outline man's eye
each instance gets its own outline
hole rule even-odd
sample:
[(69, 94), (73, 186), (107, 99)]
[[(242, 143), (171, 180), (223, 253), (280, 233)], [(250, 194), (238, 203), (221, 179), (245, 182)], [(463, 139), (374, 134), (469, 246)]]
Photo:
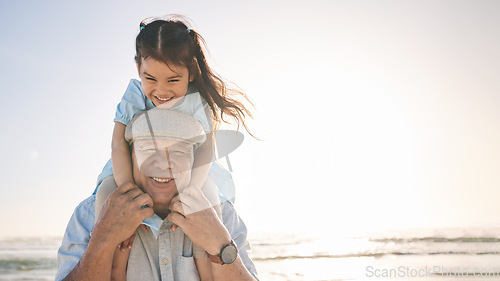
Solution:
[(145, 146), (140, 146), (140, 145), (136, 148), (139, 150), (145, 152), (149, 152), (154, 151), (152, 152), (156, 151), (153, 147)]
[(157, 81), (153, 78), (147, 77), (146, 80), (153, 81)]

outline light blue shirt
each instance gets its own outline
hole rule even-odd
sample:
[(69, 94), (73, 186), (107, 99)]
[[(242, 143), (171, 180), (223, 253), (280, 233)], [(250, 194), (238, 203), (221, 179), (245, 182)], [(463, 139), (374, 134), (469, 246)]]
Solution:
[[(127, 273), (127, 280), (199, 280), (192, 254), (192, 241), (183, 233), (181, 227), (172, 232), (167, 229), (173, 223), (165, 219), (158, 230), (158, 239), (151, 231), (147, 233), (139, 229), (129, 257)], [(80, 203), (76, 208), (69, 222), (61, 245), (57, 253), (58, 266), (55, 281), (63, 280), (75, 267), (87, 248), (94, 225), (95, 207), (95, 196), (92, 195)], [(247, 228), (236, 212), (232, 203), (225, 201), (222, 205), (222, 214), (224, 224), (238, 248), (240, 258), (249, 272), (257, 279), (257, 274), (255, 266), (249, 256), (250, 246), (247, 240)]]

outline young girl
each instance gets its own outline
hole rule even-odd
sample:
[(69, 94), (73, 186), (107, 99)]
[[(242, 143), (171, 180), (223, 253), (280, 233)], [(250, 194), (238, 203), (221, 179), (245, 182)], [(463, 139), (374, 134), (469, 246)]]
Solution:
[[(126, 182), (133, 182), (130, 151), (124, 136), (126, 125), (137, 113), (156, 107), (182, 111), (195, 117), (202, 125), (207, 135), (206, 142), (196, 149), (190, 185), (203, 186), (210, 170), (219, 169), (214, 174), (219, 174), (222, 169), (213, 163), (213, 132), (227, 116), (237, 121), (238, 127), (241, 123), (247, 130), (244, 117), (252, 115), (236, 97), (241, 96), (249, 101), (244, 93), (228, 89), (222, 79), (213, 72), (207, 64), (202, 46), (204, 40), (196, 31), (191, 29), (182, 18), (174, 15), (158, 18), (149, 18), (140, 22), (140, 31), (136, 39), (136, 54), (135, 58), (141, 82), (135, 80), (131, 81), (117, 109), (112, 141), (112, 159), (106, 165), (98, 179), (99, 185), (96, 196), (96, 223), (99, 219), (101, 208), (108, 195), (118, 186)], [(117, 250), (113, 264), (112, 279), (125, 280), (126, 265), (128, 254), (127, 250), (131, 248), (133, 237), (121, 244), (122, 251)], [(212, 280), (211, 263), (204, 250), (193, 244), (193, 254), (201, 280)], [(216, 185), (225, 185), (224, 179), (232, 181), (229, 174), (225, 172), (225, 176), (213, 179)], [(207, 198), (218, 194), (212, 190), (203, 190)], [(220, 207), (214, 206), (221, 219)]]

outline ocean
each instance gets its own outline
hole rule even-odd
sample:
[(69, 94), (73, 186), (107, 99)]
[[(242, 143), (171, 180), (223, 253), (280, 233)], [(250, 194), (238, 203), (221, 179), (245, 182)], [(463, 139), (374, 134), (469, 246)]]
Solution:
[(58, 237), (50, 238), (9, 238), (0, 240), (0, 280), (54, 280), (57, 264), (56, 254), (62, 238)]
[[(252, 247), (252, 256), (257, 268), (261, 280), (291, 281), (300, 280), (415, 280), (500, 280), (500, 229), (420, 229), (391, 231), (343, 237), (317, 234), (275, 234), (251, 233), (249, 237)], [(53, 280), (57, 266), (56, 253), (61, 241), (60, 237), (53, 238), (12, 238), (0, 240), (0, 280)]]

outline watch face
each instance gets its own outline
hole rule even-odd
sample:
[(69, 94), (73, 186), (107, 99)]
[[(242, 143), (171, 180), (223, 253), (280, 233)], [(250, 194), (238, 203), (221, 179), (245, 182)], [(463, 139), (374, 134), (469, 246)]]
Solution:
[(237, 256), (237, 249), (234, 245), (230, 244), (223, 249), (222, 253), (221, 258), (224, 264), (230, 264), (234, 262)]

